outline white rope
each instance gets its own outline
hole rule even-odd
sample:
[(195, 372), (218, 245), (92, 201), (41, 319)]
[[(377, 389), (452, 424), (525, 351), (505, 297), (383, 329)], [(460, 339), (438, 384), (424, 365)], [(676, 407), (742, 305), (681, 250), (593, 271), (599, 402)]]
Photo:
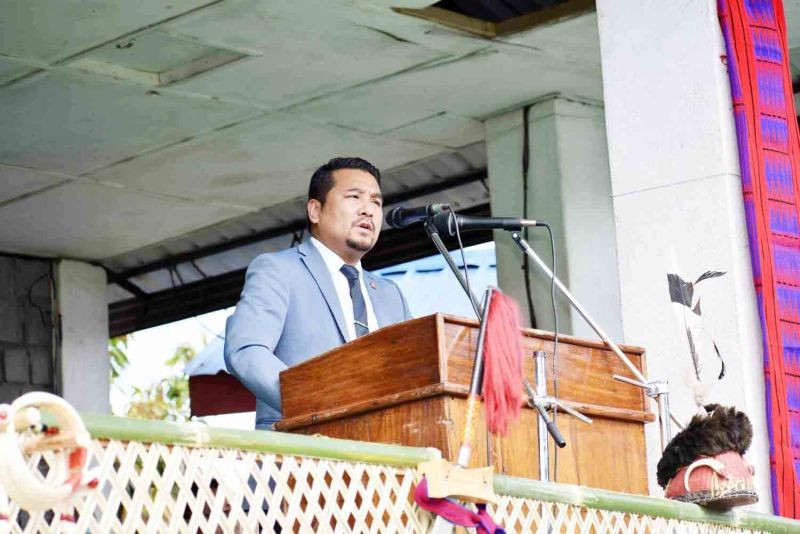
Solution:
[[(8, 534), (10, 531), (9, 521), (10, 513), (9, 500), (3, 488), (3, 484), (0, 483), (0, 534)], [(2, 423), (5, 413), (7, 413), (6, 408), (8, 405), (4, 404), (0, 404), (0, 425)]]
[[(0, 405), (0, 479), (0, 483), (11, 500), (27, 511), (34, 512), (57, 508), (63, 521), (69, 522), (71, 514), (67, 512), (66, 503), (80, 489), (96, 486), (97, 480), (86, 476), (86, 467), (91, 439), (80, 417), (73, 407), (58, 396), (42, 392), (32, 392), (19, 397), (10, 405)], [(45, 479), (38, 473), (38, 462), (29, 467), (25, 451), (55, 450), (52, 462), (48, 462), (50, 471)], [(51, 413), (57, 421), (55, 431), (42, 431), (41, 410)], [(26, 433), (18, 434), (18, 429), (26, 429)]]

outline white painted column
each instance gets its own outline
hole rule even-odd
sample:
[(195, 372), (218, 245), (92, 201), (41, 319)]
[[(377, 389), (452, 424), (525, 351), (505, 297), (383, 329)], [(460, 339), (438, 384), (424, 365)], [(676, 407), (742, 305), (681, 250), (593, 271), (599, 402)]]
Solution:
[(57, 300), (57, 310), (60, 315), (61, 327), (61, 340), (60, 351), (61, 395), (81, 412), (110, 413), (110, 368), (108, 352), (108, 307), (106, 295), (106, 276), (103, 269), (79, 261), (63, 260), (58, 262), (56, 274)]
[[(718, 363), (710, 346), (700, 346), (704, 385), (699, 387), (707, 400), (735, 406), (748, 414), (756, 433), (748, 458), (755, 466), (760, 501), (756, 509), (771, 512), (760, 323), (756, 309), (740, 182), (740, 175), (727, 71), (721, 58), (725, 53), (714, 0), (687, 2), (597, 0), (610, 166), (615, 217), (625, 341), (646, 347), (649, 377), (670, 380), (672, 409), (686, 420), (695, 412), (696, 385), (680, 305), (670, 303), (666, 273), (676, 273), (689, 282), (708, 270), (727, 271), (725, 276), (706, 281), (695, 289), (700, 296), (704, 328), (717, 342), (728, 365), (727, 376), (717, 381)], [(655, 465), (661, 454), (655, 427), (649, 424), (648, 447), (652, 494), (662, 495), (655, 482)]]
[[(609, 176), (603, 109), (599, 104), (558, 97), (550, 97), (531, 105), (528, 111), (528, 137), (527, 218), (548, 221), (555, 237), (558, 276), (583, 306), (614, 340), (622, 339), (614, 225)], [(517, 110), (488, 120), (485, 124), (492, 214), (496, 215), (522, 216), (525, 195), (522, 170), (524, 137), (523, 122), (524, 110)], [(522, 253), (505, 232), (497, 232), (498, 282), (503, 289), (514, 296), (527, 313)], [(549, 279), (531, 262), (529, 270), (537, 327), (552, 331), (554, 327)], [(556, 297), (560, 332), (595, 339), (596, 335), (556, 288)], [(552, 258), (549, 238), (544, 228), (530, 230), (530, 244), (549, 266)]]

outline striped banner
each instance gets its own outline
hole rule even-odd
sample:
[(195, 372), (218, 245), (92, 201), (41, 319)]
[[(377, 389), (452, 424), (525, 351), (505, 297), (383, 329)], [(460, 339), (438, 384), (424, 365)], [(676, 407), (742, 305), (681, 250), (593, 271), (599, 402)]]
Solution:
[(718, 0), (718, 13), (725, 41), (741, 169), (741, 175), (754, 281), (762, 326), (771, 465), (773, 502), (775, 514), (800, 519), (800, 487), (797, 480), (800, 467), (800, 235), (797, 198), (800, 146), (789, 64), (784, 13), (781, 0)]

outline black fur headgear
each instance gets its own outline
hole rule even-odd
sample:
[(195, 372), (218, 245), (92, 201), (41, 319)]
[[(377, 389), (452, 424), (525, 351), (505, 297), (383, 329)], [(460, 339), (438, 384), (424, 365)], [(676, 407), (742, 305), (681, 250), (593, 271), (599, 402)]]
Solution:
[(696, 415), (687, 426), (669, 442), (657, 466), (657, 482), (663, 489), (681, 468), (689, 465), (700, 457), (712, 457), (728, 451), (735, 451), (742, 455), (751, 445), (753, 432), (751, 423), (743, 412), (739, 412), (733, 407), (724, 407), (717, 404), (709, 404), (704, 407), (707, 415)]

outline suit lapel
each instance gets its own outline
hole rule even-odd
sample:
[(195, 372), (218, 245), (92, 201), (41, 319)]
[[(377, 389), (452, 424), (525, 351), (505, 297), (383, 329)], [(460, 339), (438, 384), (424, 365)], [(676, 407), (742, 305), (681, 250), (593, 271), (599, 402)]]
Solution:
[(389, 309), (387, 305), (387, 301), (382, 294), (380, 280), (374, 275), (365, 271), (365, 283), (372, 307), (379, 327), (383, 327), (392, 323), (391, 319), (388, 315)]
[(334, 318), (343, 340), (348, 340), (346, 326), (340, 303), (328, 269), (322, 257), (317, 249), (310, 241), (306, 240), (301, 243), (297, 248), (302, 260), (316, 282)]

